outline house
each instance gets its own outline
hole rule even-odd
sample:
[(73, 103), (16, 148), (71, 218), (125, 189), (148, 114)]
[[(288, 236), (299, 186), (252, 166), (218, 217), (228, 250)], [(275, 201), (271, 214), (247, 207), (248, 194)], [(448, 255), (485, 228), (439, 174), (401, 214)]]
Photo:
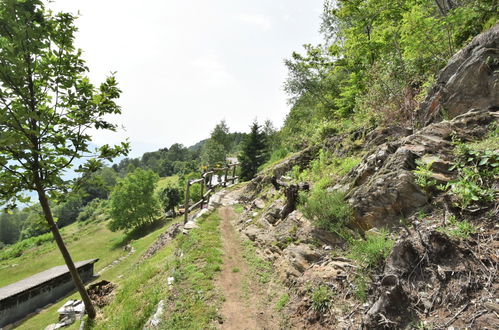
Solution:
[[(66, 265), (60, 265), (44, 271), (7, 286), (0, 288), (0, 328), (4, 326), (20, 320), (36, 310), (56, 301), (73, 291), (75, 287), (68, 269)], [(94, 265), (98, 260), (98, 258), (74, 263), (83, 282), (86, 282), (94, 278)]]

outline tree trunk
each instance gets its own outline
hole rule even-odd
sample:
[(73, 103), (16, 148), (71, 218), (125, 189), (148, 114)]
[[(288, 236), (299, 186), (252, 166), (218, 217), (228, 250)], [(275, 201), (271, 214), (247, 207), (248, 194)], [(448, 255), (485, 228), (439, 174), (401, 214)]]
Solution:
[(40, 203), (44, 213), (45, 218), (48, 223), (55, 240), (68, 268), (74, 283), (80, 294), (85, 306), (87, 315), (91, 319), (95, 319), (96, 313), (89, 296), (83, 284), (71, 257), (64, 243), (56, 224), (55, 224), (45, 191), (41, 187), (37, 187), (37, 191)]

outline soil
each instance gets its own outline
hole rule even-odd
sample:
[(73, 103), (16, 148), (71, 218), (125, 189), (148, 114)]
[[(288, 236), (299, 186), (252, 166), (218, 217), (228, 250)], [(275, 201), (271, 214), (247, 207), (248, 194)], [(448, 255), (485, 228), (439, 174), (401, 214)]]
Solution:
[(219, 209), (219, 213), (222, 219), (220, 226), (224, 255), (223, 256), (223, 266), (217, 282), (217, 286), (223, 293), (225, 299), (220, 313), (222, 317), (220, 321), (220, 328), (233, 330), (244, 329), (279, 329), (279, 323), (278, 316), (273, 314), (273, 308), (269, 308), (268, 301), (268, 297), (262, 284), (258, 283), (250, 275), (251, 270), (241, 252), (243, 248), (238, 234), (233, 227), (232, 222), (237, 217), (232, 208), (226, 206)]
[(105, 280), (90, 285), (87, 291), (91, 299), (95, 305), (101, 308), (110, 303), (112, 297), (112, 293), (116, 286), (116, 285), (112, 283)]

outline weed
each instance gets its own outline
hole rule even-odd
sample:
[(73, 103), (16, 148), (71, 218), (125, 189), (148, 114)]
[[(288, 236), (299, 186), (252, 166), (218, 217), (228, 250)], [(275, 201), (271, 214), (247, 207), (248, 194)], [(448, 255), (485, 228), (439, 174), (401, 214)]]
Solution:
[(277, 302), (275, 307), (277, 311), (281, 311), (285, 307), (288, 302), (290, 297), (288, 297), (290, 296), (286, 293), (282, 295)]
[(358, 272), (354, 278), (355, 291), (354, 293), (357, 298), (358, 299), (363, 302), (367, 301), (369, 284), (369, 277), (368, 275), (361, 272)]
[(394, 240), (389, 237), (388, 231), (383, 230), (378, 233), (366, 233), (366, 239), (351, 240), (349, 248), (349, 257), (357, 261), (366, 268), (373, 268), (379, 265), (390, 253), (394, 245)]
[(239, 214), (243, 213), (244, 209), (244, 206), (241, 204), (237, 204), (233, 206), (234, 211), (238, 214)]
[(481, 149), (472, 144), (457, 143), (455, 149), (456, 161), (450, 170), (456, 170), (458, 175), (455, 179), (447, 183), (444, 189), (448, 191), (457, 198), (456, 206), (464, 209), (475, 203), (486, 202), (493, 201), (496, 193), (493, 187), (493, 183), (499, 174), (499, 150)]
[(240, 269), (236, 267), (234, 267), (233, 269), (232, 267), (232, 272), (235, 273), (241, 272), (240, 271)]
[(438, 228), (437, 230), (446, 234), (452, 237), (463, 239), (469, 239), (472, 234), (476, 233), (476, 229), (471, 223), (466, 220), (458, 221), (453, 214), (449, 219), (448, 225)]
[(417, 168), (413, 172), (415, 175), (415, 180), (418, 185), (426, 191), (430, 190), (437, 185), (437, 181), (433, 177), (433, 172), (431, 171), (431, 167), (433, 163), (432, 161), (426, 163), (419, 159), (416, 160)]
[(326, 313), (331, 308), (332, 304), (332, 300), (334, 296), (331, 290), (328, 286), (324, 285), (319, 285), (312, 290), (311, 300), (312, 302), (312, 309), (322, 314)]

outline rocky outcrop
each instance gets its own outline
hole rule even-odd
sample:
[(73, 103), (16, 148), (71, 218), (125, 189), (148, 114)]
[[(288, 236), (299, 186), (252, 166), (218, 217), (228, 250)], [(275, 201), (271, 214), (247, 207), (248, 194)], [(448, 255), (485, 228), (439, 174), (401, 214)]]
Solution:
[[(350, 190), (349, 201), (355, 210), (355, 224), (364, 229), (397, 225), (400, 218), (405, 217), (426, 204), (429, 196), (415, 183), (413, 171), (416, 167), (416, 159), (431, 157), (438, 160), (433, 167), (438, 176), (438, 171), (444, 172), (437, 178), (444, 182), (448, 176), (449, 160), (452, 156), (452, 138), (458, 138), (467, 142), (482, 137), (487, 133), (489, 123), (499, 120), (499, 113), (487, 110), (472, 110), (466, 114), (458, 116), (452, 120), (432, 124), (398, 142), (391, 142), (383, 144), (363, 160), (342, 182), (343, 190)], [(341, 184), (335, 188), (340, 189)]]
[(499, 107), (499, 24), (474, 38), (469, 44), (450, 59), (447, 65), (438, 75), (436, 85), (432, 87), (425, 100), (418, 112), (418, 121), (425, 125), (433, 121), (437, 121), (447, 116), (452, 118), (465, 113), (472, 108), (480, 108), (485, 109)]
[(246, 185), (245, 189), (240, 199), (244, 201), (252, 201), (262, 189), (265, 186), (271, 183), (272, 178), (279, 178), (289, 172), (294, 166), (298, 166), (303, 169), (309, 164), (312, 159), (314, 159), (319, 149), (319, 146), (312, 146), (294, 154), (283, 161), (267, 169), (250, 181), (248, 185)]

